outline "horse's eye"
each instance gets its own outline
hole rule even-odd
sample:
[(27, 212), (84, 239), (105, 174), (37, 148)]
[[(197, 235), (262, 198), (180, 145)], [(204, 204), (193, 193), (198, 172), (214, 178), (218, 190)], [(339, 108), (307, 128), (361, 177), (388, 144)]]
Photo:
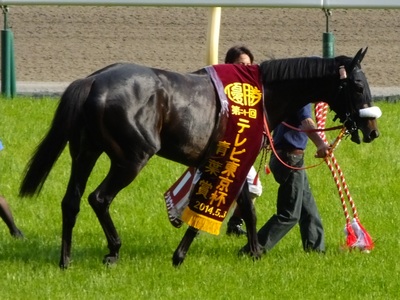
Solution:
[(358, 93), (363, 93), (364, 87), (363, 83), (359, 82), (356, 82), (354, 86), (355, 91)]

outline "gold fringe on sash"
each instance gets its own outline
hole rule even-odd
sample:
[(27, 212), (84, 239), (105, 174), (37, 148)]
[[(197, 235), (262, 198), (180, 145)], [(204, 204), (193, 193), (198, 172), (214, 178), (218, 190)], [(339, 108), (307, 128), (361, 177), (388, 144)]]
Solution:
[(193, 211), (188, 207), (186, 207), (183, 212), (181, 218), (184, 222), (193, 227), (199, 230), (201, 230), (209, 233), (215, 235), (219, 235), (222, 222), (219, 221), (199, 214)]

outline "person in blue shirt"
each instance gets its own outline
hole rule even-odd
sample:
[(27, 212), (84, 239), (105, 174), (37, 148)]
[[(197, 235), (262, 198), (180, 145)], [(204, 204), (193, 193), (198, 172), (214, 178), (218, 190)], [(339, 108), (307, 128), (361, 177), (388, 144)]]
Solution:
[[(272, 152), (269, 165), (270, 169), (273, 174), (276, 181), (279, 185), (276, 206), (276, 213), (272, 215), (269, 219), (258, 231), (258, 238), (259, 242), (263, 247), (264, 252), (270, 251), (295, 225), (299, 224), (300, 233), (303, 249), (307, 251), (325, 252), (324, 231), (321, 219), (317, 207), (316, 202), (311, 191), (307, 175), (304, 169), (304, 152), (309, 137), (317, 148), (315, 157), (324, 158), (328, 153), (330, 146), (326, 144), (317, 132), (309, 131), (316, 128), (316, 126), (312, 118), (311, 103), (302, 108), (295, 114), (286, 119), (285, 122), (291, 126), (300, 130), (292, 129), (282, 123), (277, 126), (273, 132), (273, 141), (276, 152), (279, 158)], [(242, 250), (242, 252), (247, 252), (248, 244)], [(291, 166), (300, 169), (293, 169), (288, 166)], [(287, 166), (286, 166), (279, 160), (282, 160)]]

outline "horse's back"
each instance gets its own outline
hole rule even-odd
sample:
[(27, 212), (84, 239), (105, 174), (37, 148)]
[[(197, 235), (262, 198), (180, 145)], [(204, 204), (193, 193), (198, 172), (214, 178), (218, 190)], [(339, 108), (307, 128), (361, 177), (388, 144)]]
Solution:
[(124, 153), (124, 156), (138, 155), (138, 151), (143, 151), (149, 156), (156, 154), (181, 163), (189, 165), (196, 164), (203, 155), (214, 128), (217, 116), (217, 107), (214, 88), (207, 74), (180, 73), (128, 63), (119, 63), (104, 68), (90, 75), (95, 77), (85, 108), (90, 130), (94, 133), (94, 137), (104, 140), (106, 132), (107, 144), (113, 147), (110, 152)]

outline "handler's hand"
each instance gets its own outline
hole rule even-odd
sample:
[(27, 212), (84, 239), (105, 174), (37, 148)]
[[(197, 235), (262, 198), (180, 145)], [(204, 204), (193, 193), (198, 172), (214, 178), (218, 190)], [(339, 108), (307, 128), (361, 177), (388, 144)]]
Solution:
[(315, 155), (315, 158), (325, 158), (329, 153), (331, 149), (330, 145), (324, 143), (319, 146)]

